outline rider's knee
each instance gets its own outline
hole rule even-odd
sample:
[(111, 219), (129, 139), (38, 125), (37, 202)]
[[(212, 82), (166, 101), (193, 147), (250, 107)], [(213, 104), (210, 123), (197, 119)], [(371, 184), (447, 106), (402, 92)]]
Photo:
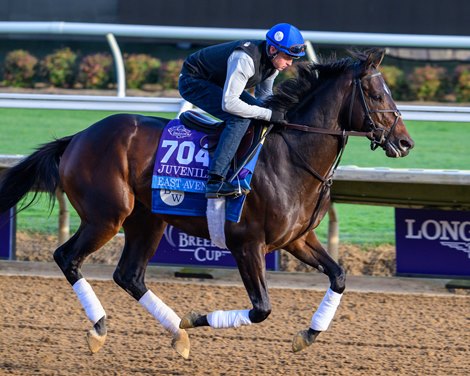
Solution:
[(254, 323), (259, 323), (263, 321), (269, 316), (271, 312), (271, 308), (267, 308), (262, 308), (254, 309), (250, 310), (249, 317), (251, 322)]

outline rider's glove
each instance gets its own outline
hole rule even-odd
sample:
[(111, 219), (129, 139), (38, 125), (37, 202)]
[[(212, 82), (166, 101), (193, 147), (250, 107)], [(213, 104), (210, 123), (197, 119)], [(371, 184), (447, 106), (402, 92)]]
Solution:
[(272, 110), (272, 114), (270, 120), (270, 122), (278, 124), (287, 124), (287, 121), (285, 117), (285, 112), (276, 110)]

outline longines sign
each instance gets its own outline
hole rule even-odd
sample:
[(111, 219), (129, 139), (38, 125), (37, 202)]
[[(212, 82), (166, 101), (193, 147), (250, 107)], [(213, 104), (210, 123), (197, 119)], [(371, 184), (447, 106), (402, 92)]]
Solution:
[[(219, 266), (224, 267), (237, 267), (236, 263), (229, 250), (217, 248), (210, 240), (188, 235), (174, 227), (169, 225), (166, 229), (163, 237), (159, 245), (155, 254), (149, 262), (163, 264), (182, 265), (205, 266), (215, 267)], [(277, 270), (278, 266), (277, 257), (279, 252), (272, 252), (266, 256), (266, 268), (269, 270)]]
[(14, 227), (13, 208), (9, 212), (0, 213), (0, 259), (4, 258), (7, 259), (11, 259), (13, 254), (14, 241), (15, 231)]
[(395, 209), (396, 231), (397, 274), (417, 274), (447, 276), (461, 276), (470, 277), (470, 211), (451, 211), (404, 209)]

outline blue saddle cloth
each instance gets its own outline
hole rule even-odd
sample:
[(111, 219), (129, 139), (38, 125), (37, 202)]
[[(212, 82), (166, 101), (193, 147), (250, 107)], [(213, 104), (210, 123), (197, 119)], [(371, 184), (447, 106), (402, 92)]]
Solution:
[[(196, 130), (186, 128), (177, 118), (169, 122), (163, 131), (157, 151), (152, 180), (152, 209), (153, 213), (189, 216), (206, 216), (207, 199), (205, 197), (205, 188), (208, 174), (209, 154), (206, 134)], [(253, 157), (238, 174), (232, 183), (237, 186), (240, 184), (243, 188), (250, 190), (250, 184), (252, 176), (262, 145), (260, 143)], [(226, 219), (233, 222), (239, 222), (246, 196), (242, 196), (235, 198), (226, 198)]]

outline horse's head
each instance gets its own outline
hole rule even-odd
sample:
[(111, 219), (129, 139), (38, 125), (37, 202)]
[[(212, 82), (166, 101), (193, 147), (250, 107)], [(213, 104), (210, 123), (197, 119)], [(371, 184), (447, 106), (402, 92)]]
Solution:
[(348, 128), (352, 130), (370, 132), (368, 137), (371, 141), (372, 151), (381, 146), (387, 156), (396, 158), (406, 156), (414, 145), (402, 119), (401, 114), (392, 98), (391, 92), (378, 68), (384, 56), (384, 50), (371, 49), (361, 53), (352, 53), (360, 61), (354, 68), (351, 94), (347, 102), (347, 114)]
[[(384, 56), (384, 50), (370, 49), (362, 52), (352, 52), (354, 59), (348, 58), (330, 62), (311, 64), (298, 64), (296, 77), (285, 81), (276, 87), (276, 94), (269, 98), (266, 103), (269, 108), (287, 112), (287, 118), (293, 123), (304, 124), (310, 127), (327, 127), (340, 126), (343, 131), (364, 132), (371, 141), (371, 148), (374, 150), (380, 146), (385, 150), (387, 157), (399, 157), (406, 156), (414, 145), (413, 141), (407, 131), (390, 91), (378, 69)], [(304, 127), (294, 127), (290, 123), (290, 127), (307, 131)], [(339, 107), (339, 118), (334, 117), (338, 114)]]

